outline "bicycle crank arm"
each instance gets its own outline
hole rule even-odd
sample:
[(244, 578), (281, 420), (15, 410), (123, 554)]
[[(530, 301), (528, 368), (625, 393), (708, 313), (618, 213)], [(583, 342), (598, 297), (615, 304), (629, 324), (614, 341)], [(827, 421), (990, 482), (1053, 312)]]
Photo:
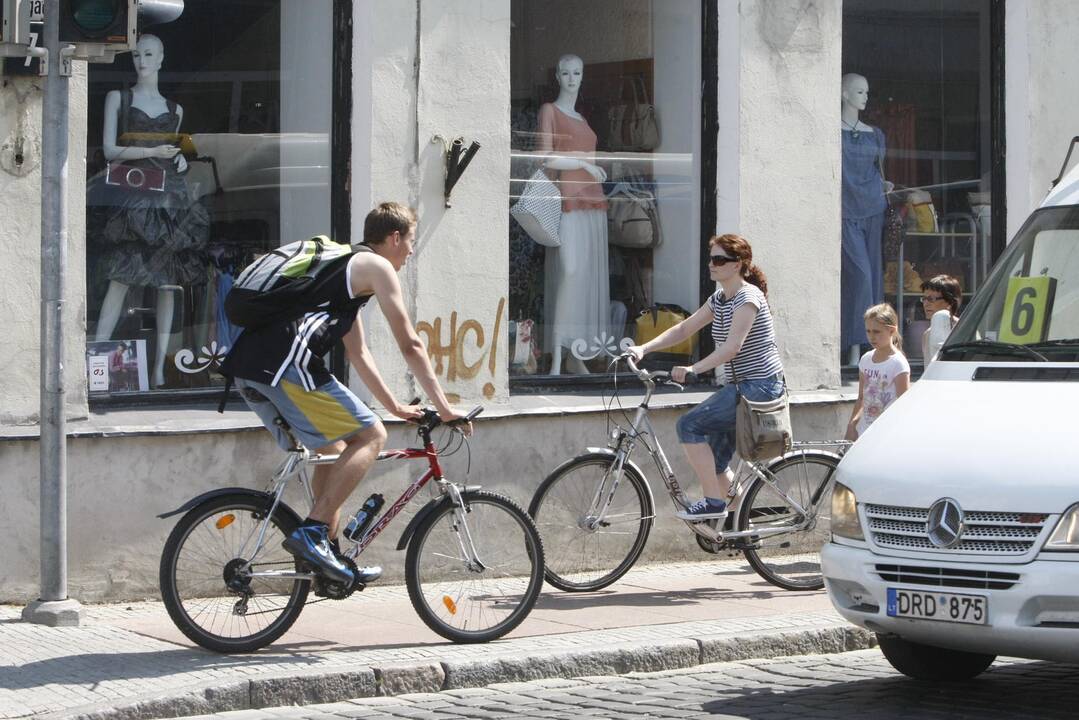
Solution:
[(806, 528), (806, 524), (804, 523), (799, 525), (781, 528), (777, 527), (764, 527), (752, 530), (736, 531), (728, 531), (719, 533), (720, 537), (725, 540), (744, 538), (759, 538), (792, 533), (793, 532), (801, 532)]
[(314, 580), (316, 576), (314, 573), (310, 573), (291, 571), (257, 571), (253, 572), (245, 573), (245, 577), (250, 578), (294, 579), (299, 580)]

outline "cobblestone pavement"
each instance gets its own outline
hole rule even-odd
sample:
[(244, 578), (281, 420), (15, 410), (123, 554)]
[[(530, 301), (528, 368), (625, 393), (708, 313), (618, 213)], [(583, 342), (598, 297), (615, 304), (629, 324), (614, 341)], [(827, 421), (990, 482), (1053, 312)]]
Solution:
[(265, 650), (247, 655), (217, 655), (192, 646), (176, 629), (159, 601), (87, 606), (82, 627), (55, 628), (19, 622), (20, 607), (0, 605), (0, 720), (33, 717), (42, 719), (132, 720), (291, 704), (325, 703), (350, 698), (486, 686), (495, 682), (661, 670), (727, 660), (835, 652), (867, 647), (874, 638), (839, 618), (822, 592), (788, 592), (769, 586), (740, 561), (719, 559), (709, 562), (637, 567), (615, 587), (594, 593), (570, 594), (546, 591), (528, 619), (508, 637), (488, 644), (454, 645), (433, 634), (414, 613), (403, 586), (376, 586), (343, 602), (312, 604), (285, 638)]
[(662, 672), (497, 684), (482, 688), (362, 699), (332, 704), (239, 711), (202, 716), (198, 720), (341, 720), (345, 718), (439, 720), (454, 718), (545, 718), (743, 718), (755, 720), (872, 718), (876, 720), (907, 718), (946, 718), (958, 720), (1075, 718), (1079, 712), (1079, 666), (1015, 660), (998, 661), (990, 670), (969, 683), (940, 684), (910, 680), (896, 673), (877, 650), (837, 654), (711, 664)]

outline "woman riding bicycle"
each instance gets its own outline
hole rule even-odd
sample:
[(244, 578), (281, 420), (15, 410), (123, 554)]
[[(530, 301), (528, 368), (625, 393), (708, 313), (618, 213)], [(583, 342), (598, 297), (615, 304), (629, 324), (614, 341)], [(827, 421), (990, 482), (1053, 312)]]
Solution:
[(735, 449), (735, 422), (738, 397), (744, 394), (748, 400), (761, 401), (777, 399), (785, 392), (783, 370), (776, 343), (772, 317), (767, 301), (766, 275), (752, 262), (752, 249), (745, 239), (733, 233), (710, 238), (709, 276), (721, 286), (694, 314), (643, 345), (630, 347), (627, 351), (639, 360), (648, 353), (683, 342), (710, 324), (715, 347), (712, 353), (691, 365), (674, 367), (670, 376), (677, 382), (684, 382), (688, 372), (699, 374), (722, 366), (727, 383), (710, 397), (684, 415), (677, 424), (678, 436), (690, 465), (700, 480), (704, 497), (676, 516), (691, 521), (723, 519), (727, 514), (726, 502), (733, 477), (729, 463)]

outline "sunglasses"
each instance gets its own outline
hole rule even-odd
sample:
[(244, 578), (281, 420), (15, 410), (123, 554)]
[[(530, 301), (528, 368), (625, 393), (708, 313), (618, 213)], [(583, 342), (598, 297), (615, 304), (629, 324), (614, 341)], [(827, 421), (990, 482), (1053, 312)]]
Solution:
[(941, 296), (924, 296), (920, 299), (924, 302), (928, 303), (932, 303), (939, 302), (945, 299)]
[(731, 262), (739, 262), (739, 258), (730, 257), (723, 255), (710, 255), (709, 260), (710, 265), (717, 267), (722, 267)]

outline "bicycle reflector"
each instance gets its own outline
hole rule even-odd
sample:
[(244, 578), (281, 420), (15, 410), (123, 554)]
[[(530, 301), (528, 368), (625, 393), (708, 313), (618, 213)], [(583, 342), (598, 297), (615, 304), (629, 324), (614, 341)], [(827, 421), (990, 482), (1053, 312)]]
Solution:
[(222, 530), (233, 523), (235, 520), (235, 514), (228, 513), (219, 518), (216, 522), (215, 525), (217, 529)]
[(453, 599), (448, 596), (444, 595), (443, 598), (443, 603), (451, 615), (455, 615), (457, 610), (457, 606)]

